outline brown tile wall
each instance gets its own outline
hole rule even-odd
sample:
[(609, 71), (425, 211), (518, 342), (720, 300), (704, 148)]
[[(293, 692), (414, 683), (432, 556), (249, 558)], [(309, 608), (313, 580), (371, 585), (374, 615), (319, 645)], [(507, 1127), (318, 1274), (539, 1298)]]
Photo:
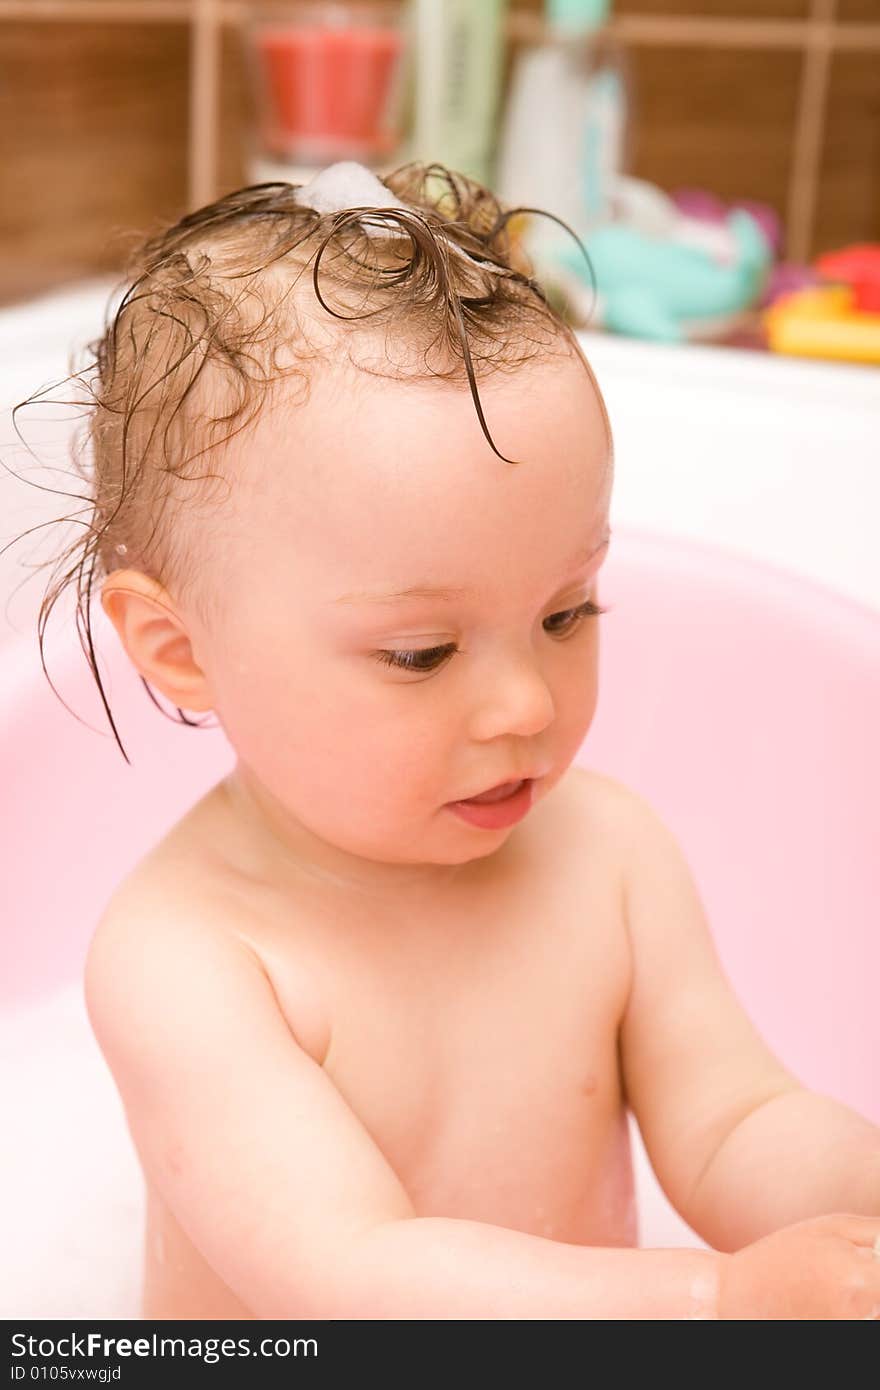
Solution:
[(189, 40), (187, 25), (4, 22), (0, 30), (0, 301), (21, 299), (80, 275), (107, 273), (120, 263), (120, 234), (146, 226), (154, 215), (184, 207), (186, 192), (187, 85)]

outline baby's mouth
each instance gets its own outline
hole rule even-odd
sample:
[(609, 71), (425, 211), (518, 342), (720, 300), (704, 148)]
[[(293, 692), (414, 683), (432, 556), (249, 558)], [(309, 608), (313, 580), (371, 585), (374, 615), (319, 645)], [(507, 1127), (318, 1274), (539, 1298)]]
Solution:
[(526, 779), (522, 779), (512, 782), (507, 782), (475, 796), (465, 799), (469, 803), (483, 804), (500, 801), (514, 794), (522, 788)]

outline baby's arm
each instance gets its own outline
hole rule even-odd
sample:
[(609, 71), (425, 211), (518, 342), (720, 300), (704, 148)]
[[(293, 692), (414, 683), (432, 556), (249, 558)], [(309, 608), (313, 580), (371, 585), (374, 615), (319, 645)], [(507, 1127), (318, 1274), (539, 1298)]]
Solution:
[(581, 1247), (470, 1220), (416, 1216), (411, 1200), (379, 1148), (318, 1063), (297, 1044), (258, 958), (222, 920), (223, 907), (204, 905), (128, 896), (109, 910), (94, 937), (86, 967), (86, 1000), (93, 1029), (115, 1077), (145, 1169), (184, 1230), (222, 1280), (259, 1318), (378, 1319), (686, 1318), (714, 1316), (720, 1266), (727, 1257), (708, 1250), (641, 1250)]
[(742, 1243), (793, 1222), (826, 1213), (841, 1212), (880, 1217), (880, 1129), (858, 1112), (828, 1096), (802, 1087), (772, 1097), (741, 1118), (720, 1144), (702, 1178), (698, 1195), (705, 1208), (738, 1213), (732, 1230)]
[(734, 1251), (782, 1227), (832, 1212), (880, 1216), (880, 1130), (866, 1118), (832, 1098), (807, 1090), (780, 1062), (753, 1024), (722, 968), (695, 879), (675, 835), (651, 805), (623, 788), (617, 794), (628, 837), (625, 874), (627, 921), (633, 952), (633, 982), (621, 1029), (621, 1056), (628, 1102), (638, 1121), (654, 1171), (677, 1210), (707, 1243), (722, 1251)]

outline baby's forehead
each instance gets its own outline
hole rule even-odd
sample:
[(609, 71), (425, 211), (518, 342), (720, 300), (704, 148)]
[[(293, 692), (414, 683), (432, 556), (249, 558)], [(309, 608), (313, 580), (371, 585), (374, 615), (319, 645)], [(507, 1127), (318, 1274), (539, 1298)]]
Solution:
[(402, 479), (407, 465), (418, 474), (437, 462), (449, 477), (454, 459), (494, 459), (502, 472), (516, 465), (498, 459), (481, 424), (479, 409), (495, 444), (507, 458), (538, 464), (549, 454), (564, 454), (571, 462), (594, 468), (606, 464), (609, 445), (604, 407), (582, 359), (572, 354), (481, 375), (475, 381), (480, 407), (467, 380), (449, 379), (425, 372), (416, 374), (397, 352), (389, 361), (386, 344), (365, 340), (355, 350), (314, 362), (301, 373), (276, 383), (258, 420), (255, 440), (261, 456), (269, 460), (297, 458), (313, 469), (323, 461), (337, 470), (348, 464), (355, 478), (369, 485), (387, 469)]
[(453, 584), (469, 574), (472, 558), (523, 547), (537, 525), (545, 532), (547, 553), (574, 554), (585, 539), (599, 535), (606, 521), (609, 500), (608, 457), (601, 414), (583, 368), (482, 380), (479, 391), (492, 437), (515, 465), (501, 460), (486, 442), (468, 387), (439, 382), (388, 381), (338, 368), (314, 377), (307, 395), (277, 396), (238, 462), (243, 477), (236, 530), (256, 569), (289, 574), (333, 592), (386, 584)]

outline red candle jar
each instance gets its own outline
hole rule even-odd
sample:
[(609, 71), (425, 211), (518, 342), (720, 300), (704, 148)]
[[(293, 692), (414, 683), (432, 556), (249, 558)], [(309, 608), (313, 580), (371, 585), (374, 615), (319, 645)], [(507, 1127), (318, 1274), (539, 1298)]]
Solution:
[(377, 0), (373, 3), (339, 3), (302, 0), (253, 19), (249, 27), (250, 64), (256, 99), (259, 136), (264, 150), (275, 158), (300, 164), (317, 165), (348, 158), (375, 163), (393, 155), (402, 140), (405, 59), (409, 42), (408, 16), (401, 0)]

